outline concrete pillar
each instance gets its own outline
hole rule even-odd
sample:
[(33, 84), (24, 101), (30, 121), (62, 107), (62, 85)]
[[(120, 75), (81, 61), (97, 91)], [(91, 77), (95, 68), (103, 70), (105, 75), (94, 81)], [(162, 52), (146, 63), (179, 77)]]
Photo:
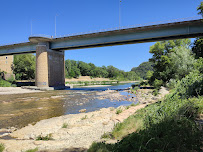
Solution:
[(56, 51), (49, 49), (49, 44), (48, 42), (44, 42), (42, 43), (38, 43), (37, 47), (36, 48), (36, 68), (35, 85), (38, 87), (56, 87), (54, 88), (60, 87), (64, 87), (65, 85), (65, 69), (64, 52), (62, 51)]

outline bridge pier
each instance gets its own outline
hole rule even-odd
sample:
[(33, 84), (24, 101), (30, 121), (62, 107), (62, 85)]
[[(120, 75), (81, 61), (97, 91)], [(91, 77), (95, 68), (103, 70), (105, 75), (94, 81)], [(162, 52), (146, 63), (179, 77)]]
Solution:
[(49, 42), (39, 42), (37, 46), (36, 47), (36, 70), (35, 81), (35, 85), (40, 88), (48, 87), (61, 88), (65, 87), (65, 66), (64, 55), (64, 51), (57, 51), (49, 49)]

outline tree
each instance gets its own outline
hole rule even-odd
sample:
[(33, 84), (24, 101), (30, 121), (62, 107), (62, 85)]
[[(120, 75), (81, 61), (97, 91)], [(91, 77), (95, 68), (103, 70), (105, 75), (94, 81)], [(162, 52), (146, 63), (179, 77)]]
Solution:
[(175, 52), (170, 53), (169, 55), (170, 61), (171, 59), (170, 69), (172, 72), (170, 73), (174, 73), (170, 76), (172, 80), (173, 79), (180, 80), (191, 72), (194, 68), (195, 59), (194, 56), (189, 48), (182, 47), (178, 48), (175, 48)]
[(160, 80), (165, 84), (173, 77), (174, 72), (175, 71), (171, 70), (172, 63), (173, 64), (170, 56), (168, 55), (172, 53), (172, 52), (176, 52), (179, 48), (183, 47), (189, 50), (190, 42), (191, 44), (190, 39), (184, 39), (180, 40), (174, 40), (158, 42), (154, 44), (154, 45), (150, 47), (150, 53), (154, 54), (153, 55), (153, 56), (150, 60), (154, 65), (153, 64), (154, 71), (153, 75), (150, 80), (149, 82), (152, 84), (155, 80), (155, 79)]
[(192, 48), (192, 52), (195, 54), (195, 58), (203, 57), (203, 37), (198, 37), (200, 38), (196, 38), (196, 40), (195, 40)]
[[(200, 38), (196, 38), (196, 40), (195, 40), (192, 48), (192, 52), (194, 53), (196, 58), (203, 57), (203, 37), (198, 37)], [(203, 2), (201, 2), (201, 3), (197, 9), (199, 12), (197, 13), (203, 16)]]
[(130, 70), (133, 71), (140, 77), (144, 79), (146, 79), (146, 75), (147, 71), (153, 71), (153, 63), (148, 61), (149, 62), (145, 62), (141, 63), (138, 67), (134, 67)]
[(35, 69), (36, 57), (32, 54), (23, 54), (21, 55), (16, 55), (14, 56), (13, 69), (15, 76), (17, 80), (30, 80), (35, 78)]
[(199, 12), (197, 13), (203, 16), (203, 2), (201, 2), (197, 9)]

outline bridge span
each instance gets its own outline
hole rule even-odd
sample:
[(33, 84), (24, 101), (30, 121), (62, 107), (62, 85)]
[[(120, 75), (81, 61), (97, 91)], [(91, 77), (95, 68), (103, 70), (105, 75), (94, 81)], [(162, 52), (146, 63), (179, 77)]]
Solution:
[(92, 33), (80, 35), (71, 36), (55, 38), (48, 37), (34, 36), (29, 37), (29, 42), (0, 46), (0, 56), (7, 55), (27, 53), (36, 53), (36, 76), (35, 80), (38, 87), (52, 87), (63, 86), (65, 85), (64, 58), (64, 50), (68, 50), (97, 47), (118, 45), (151, 42), (166, 40), (180, 39), (187, 38), (193, 38), (203, 36), (203, 22), (200, 18), (199, 20), (194, 20), (179, 22), (170, 23), (145, 26), (108, 31)]

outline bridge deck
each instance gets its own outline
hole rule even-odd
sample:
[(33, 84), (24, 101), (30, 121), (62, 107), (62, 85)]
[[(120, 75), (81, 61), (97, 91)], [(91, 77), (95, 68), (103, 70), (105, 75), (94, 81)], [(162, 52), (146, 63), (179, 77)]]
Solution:
[[(49, 44), (50, 42), (50, 49), (57, 50), (64, 50), (77, 49), (94, 47), (107, 46), (127, 44), (150, 42), (166, 40), (177, 39), (188, 38), (192, 38), (200, 36), (203, 36), (203, 20), (193, 20), (191, 21), (187, 21), (171, 23), (154, 25), (138, 27), (101, 32), (85, 34), (65, 37), (55, 38), (50, 39)], [(0, 55), (6, 55), (24, 53), (32, 53), (36, 51), (36, 47), (37, 43), (29, 42), (24, 42), (26, 43), (21, 43), (9, 45), (0, 46)]]

